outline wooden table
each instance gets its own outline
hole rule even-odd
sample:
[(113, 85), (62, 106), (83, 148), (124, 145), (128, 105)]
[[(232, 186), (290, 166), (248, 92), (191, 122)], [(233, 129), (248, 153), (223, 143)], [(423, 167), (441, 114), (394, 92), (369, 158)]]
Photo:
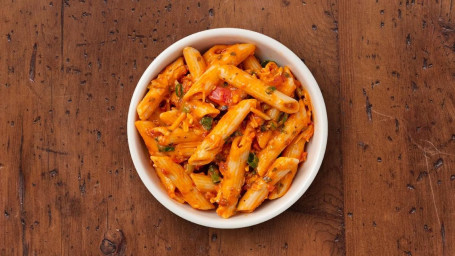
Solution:
[[(3, 1), (0, 13), (0, 146), (0, 255), (81, 255), (86, 254), (143, 255), (455, 255), (455, 26), (452, 15), (455, 11), (451, 1), (404, 0), (400, 1), (294, 0), (272, 1), (125, 1), (53, 0), (43, 1), (14, 0)], [(324, 163), (315, 181), (303, 197), (287, 211), (270, 221), (253, 227), (236, 230), (222, 230), (202, 227), (183, 220), (165, 209), (145, 188), (134, 169), (127, 146), (126, 127), (127, 108), (137, 81), (150, 62), (163, 50), (178, 39), (198, 31), (217, 27), (239, 27), (254, 30), (276, 38), (300, 56), (315, 76), (326, 100), (329, 118), (329, 141)]]

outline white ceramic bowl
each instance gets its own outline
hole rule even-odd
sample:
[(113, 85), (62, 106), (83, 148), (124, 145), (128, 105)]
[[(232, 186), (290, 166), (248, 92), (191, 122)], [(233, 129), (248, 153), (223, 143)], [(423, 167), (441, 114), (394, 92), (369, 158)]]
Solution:
[[(189, 221), (208, 227), (232, 229), (250, 226), (266, 221), (280, 214), (293, 204), (305, 193), (317, 174), (323, 159), (326, 148), (328, 132), (328, 122), (325, 104), (320, 90), (316, 81), (304, 63), (294, 53), (281, 43), (265, 35), (248, 30), (232, 28), (221, 28), (199, 32), (188, 36), (176, 42), (163, 51), (147, 68), (140, 79), (133, 94), (128, 112), (127, 131), (129, 148), (134, 165), (142, 181), (155, 198), (168, 209), (177, 215)], [(265, 202), (253, 212), (238, 214), (228, 219), (224, 219), (218, 216), (215, 211), (202, 211), (191, 208), (188, 204), (181, 204), (176, 202), (167, 195), (151, 165), (147, 151), (139, 134), (136, 130), (134, 123), (138, 118), (136, 111), (136, 107), (145, 94), (150, 81), (158, 75), (160, 71), (182, 54), (183, 47), (191, 46), (203, 52), (215, 44), (232, 44), (236, 43), (253, 43), (257, 47), (256, 56), (263, 60), (269, 59), (274, 60), (281, 65), (287, 65), (309, 94), (312, 102), (314, 114), (314, 135), (307, 147), (308, 157), (306, 162), (301, 166), (289, 191), (281, 198)]]

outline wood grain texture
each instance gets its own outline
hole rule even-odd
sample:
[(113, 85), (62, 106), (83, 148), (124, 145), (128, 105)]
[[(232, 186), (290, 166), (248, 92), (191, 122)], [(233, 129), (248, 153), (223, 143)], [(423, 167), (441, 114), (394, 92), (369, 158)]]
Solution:
[(340, 5), (340, 64), (342, 107), (342, 136), (346, 237), (348, 255), (372, 255), (384, 250), (391, 255), (453, 255), (455, 236), (454, 230), (455, 204), (454, 197), (455, 125), (453, 121), (455, 113), (454, 96), (455, 92), (453, 34), (451, 16), (452, 6), (426, 1), (404, 1), (392, 4), (378, 1), (343, 1)]
[[(0, 132), (0, 175), (0, 255), (334, 255), (451, 255), (455, 249), (455, 123), (455, 24), (452, 18), (453, 6), (451, 1), (348, 1), (344, 0), (222, 1), (218, 0), (202, 1), (34, 1), (16, 0), (4, 2), (0, 12)], [(190, 223), (172, 214), (154, 199), (141, 182), (130, 159), (126, 135), (126, 115), (132, 92), (143, 71), (158, 54), (175, 41), (195, 32), (215, 27), (240, 27), (260, 32), (279, 40), (302, 58), (317, 80), (325, 98), (329, 119), (329, 141), (325, 159), (319, 174), (305, 195), (283, 214), (263, 224), (238, 230), (210, 229)]]

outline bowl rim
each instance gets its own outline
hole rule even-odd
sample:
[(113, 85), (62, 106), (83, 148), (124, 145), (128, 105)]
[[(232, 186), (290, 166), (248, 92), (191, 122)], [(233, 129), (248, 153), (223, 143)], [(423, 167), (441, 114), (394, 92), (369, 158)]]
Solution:
[[(272, 38), (263, 34), (249, 30), (237, 28), (217, 28), (202, 31), (189, 35), (179, 40), (172, 44), (159, 54), (149, 65), (142, 75), (135, 87), (129, 107), (127, 119), (127, 137), (130, 154), (135, 168), (141, 180), (155, 199), (156, 199), (166, 208), (178, 216), (188, 221), (207, 227), (229, 229), (239, 228), (253, 226), (271, 219), (282, 213), (296, 202), (307, 190), (318, 173), (326, 151), (328, 132), (328, 123), (326, 107), (321, 91), (315, 79), (310, 71), (298, 56), (283, 44)], [(147, 176), (147, 171), (151, 166), (144, 166), (138, 155), (144, 153), (139, 151), (144, 146), (136, 144), (143, 142), (141, 140), (137, 141), (134, 138), (137, 133), (134, 123), (137, 119), (136, 108), (138, 103), (143, 96), (147, 85), (150, 81), (151, 75), (163, 62), (167, 65), (170, 63), (169, 56), (179, 49), (181, 50), (195, 41), (199, 41), (219, 36), (231, 36), (244, 38), (253, 41), (261, 41), (280, 52), (286, 60), (295, 64), (306, 79), (305, 87), (312, 87), (313, 93), (311, 97), (313, 108), (317, 102), (317, 118), (319, 127), (318, 131), (321, 135), (321, 140), (319, 146), (318, 154), (313, 156), (314, 160), (313, 168), (309, 170), (308, 176), (302, 183), (296, 194), (286, 200), (280, 198), (283, 202), (274, 209), (261, 215), (256, 217), (254, 212), (247, 214), (251, 217), (236, 219), (232, 218), (226, 219), (220, 218), (215, 220), (205, 218), (194, 213), (183, 211), (170, 202), (171, 198), (159, 196), (159, 190), (164, 189), (161, 187), (154, 186)]]

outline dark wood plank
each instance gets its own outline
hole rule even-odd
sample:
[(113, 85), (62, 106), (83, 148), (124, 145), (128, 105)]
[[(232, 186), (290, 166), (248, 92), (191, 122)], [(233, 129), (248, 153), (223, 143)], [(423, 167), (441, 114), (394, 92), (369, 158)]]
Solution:
[(454, 250), (455, 232), (454, 170), (455, 156), (454, 92), (454, 40), (452, 14), (453, 10), (452, 1), (396, 1), (340, 1), (340, 57), (342, 108), (342, 142), (345, 197), (346, 251), (349, 255), (396, 255), (452, 255)]

